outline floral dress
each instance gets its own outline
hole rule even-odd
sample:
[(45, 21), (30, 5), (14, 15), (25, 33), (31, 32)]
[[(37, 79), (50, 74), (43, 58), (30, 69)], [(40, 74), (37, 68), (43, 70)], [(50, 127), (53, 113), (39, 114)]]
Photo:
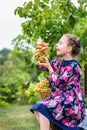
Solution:
[(50, 85), (51, 83), (53, 87), (52, 90), (52, 96), (45, 100), (41, 101), (42, 102), (35, 104), (30, 110), (33, 112), (35, 110), (39, 111), (41, 113), (45, 116), (52, 122), (58, 126), (65, 130), (75, 130), (73, 129), (77, 130), (78, 129), (78, 125), (84, 120), (85, 114), (85, 106), (84, 97), (82, 91), (82, 87), (81, 89), (80, 82), (81, 72), (80, 67), (77, 61), (75, 60), (63, 60), (60, 66), (60, 72), (59, 76), (56, 72), (59, 67), (59, 59), (53, 59), (55, 60), (51, 60), (50, 63), (54, 71), (52, 72), (48, 78)]

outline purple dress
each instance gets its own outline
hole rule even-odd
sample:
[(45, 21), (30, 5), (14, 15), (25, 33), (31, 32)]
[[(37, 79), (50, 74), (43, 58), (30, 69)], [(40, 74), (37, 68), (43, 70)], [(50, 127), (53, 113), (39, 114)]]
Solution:
[(35, 110), (39, 111), (41, 113), (45, 116), (52, 122), (58, 126), (65, 130), (75, 130), (79, 129), (78, 126), (79, 124), (83, 122), (85, 115), (85, 106), (84, 97), (82, 91), (82, 87), (81, 89), (80, 82), (81, 72), (80, 67), (77, 61), (75, 60), (63, 60), (60, 66), (60, 72), (59, 76), (56, 72), (59, 67), (59, 59), (53, 59), (55, 60), (51, 60), (50, 63), (54, 71), (52, 72), (48, 78), (50, 84), (51, 84), (54, 86), (52, 90), (52, 96), (45, 100), (40, 102), (40, 103), (35, 104), (30, 110), (33, 112)]

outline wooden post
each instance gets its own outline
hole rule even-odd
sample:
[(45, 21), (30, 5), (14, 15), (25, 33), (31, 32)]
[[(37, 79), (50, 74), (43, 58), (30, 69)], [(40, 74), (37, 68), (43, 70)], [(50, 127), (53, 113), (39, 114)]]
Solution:
[(84, 87), (85, 97), (87, 97), (87, 64), (85, 64), (84, 77), (84, 84), (85, 86)]

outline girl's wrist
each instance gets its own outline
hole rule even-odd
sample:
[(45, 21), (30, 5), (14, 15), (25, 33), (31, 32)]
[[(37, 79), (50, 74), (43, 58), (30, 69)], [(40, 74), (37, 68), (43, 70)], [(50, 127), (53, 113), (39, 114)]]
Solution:
[(48, 69), (51, 75), (52, 71), (53, 73), (53, 69), (50, 65)]

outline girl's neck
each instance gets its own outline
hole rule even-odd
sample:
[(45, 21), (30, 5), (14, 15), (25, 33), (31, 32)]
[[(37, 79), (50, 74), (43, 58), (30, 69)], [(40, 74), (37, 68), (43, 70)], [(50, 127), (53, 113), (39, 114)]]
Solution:
[(66, 60), (74, 60), (76, 58), (74, 57), (73, 57), (69, 55), (70, 56), (63, 56), (63, 59)]

